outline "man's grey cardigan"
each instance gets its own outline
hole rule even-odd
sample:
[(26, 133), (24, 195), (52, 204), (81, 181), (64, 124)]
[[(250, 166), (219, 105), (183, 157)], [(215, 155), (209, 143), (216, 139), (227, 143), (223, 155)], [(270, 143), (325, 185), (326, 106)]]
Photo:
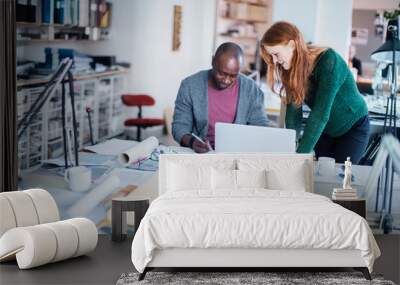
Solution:
[[(175, 140), (180, 143), (183, 136), (192, 132), (200, 137), (205, 138), (208, 131), (208, 78), (210, 70), (203, 70), (184, 79), (181, 83), (175, 103), (175, 107), (172, 125), (172, 133)], [(237, 124), (243, 124), (263, 126), (267, 126), (267, 119), (264, 104), (264, 94), (256, 85), (254, 81), (239, 73), (238, 78), (239, 92), (237, 108), (234, 123)]]

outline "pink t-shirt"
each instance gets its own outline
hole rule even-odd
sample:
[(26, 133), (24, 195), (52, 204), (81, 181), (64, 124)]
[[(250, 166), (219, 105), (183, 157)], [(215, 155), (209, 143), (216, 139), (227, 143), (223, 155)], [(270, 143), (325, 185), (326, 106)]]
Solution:
[(238, 96), (238, 80), (231, 87), (221, 90), (215, 89), (208, 85), (208, 127), (207, 138), (214, 149), (215, 147), (215, 122), (233, 123), (235, 118), (237, 106)]

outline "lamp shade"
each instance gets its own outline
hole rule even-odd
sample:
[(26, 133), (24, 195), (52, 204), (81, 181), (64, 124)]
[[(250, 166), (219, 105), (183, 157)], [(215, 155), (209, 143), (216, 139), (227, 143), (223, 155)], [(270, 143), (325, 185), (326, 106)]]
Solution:
[(381, 62), (392, 63), (393, 59), (393, 46), (396, 52), (395, 56), (396, 58), (396, 63), (400, 63), (400, 40), (396, 38), (391, 38), (393, 39), (388, 40), (376, 50), (371, 54), (371, 59), (376, 60), (374, 61)]

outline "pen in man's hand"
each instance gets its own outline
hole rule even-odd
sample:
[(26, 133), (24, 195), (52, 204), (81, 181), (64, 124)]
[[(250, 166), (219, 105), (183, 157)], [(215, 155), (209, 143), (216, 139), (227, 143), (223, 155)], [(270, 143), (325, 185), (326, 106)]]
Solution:
[(213, 150), (210, 144), (209, 143), (209, 142), (206, 143), (205, 141), (193, 133), (190, 134), (196, 139), (204, 144), (207, 144), (209, 151), (212, 151)]

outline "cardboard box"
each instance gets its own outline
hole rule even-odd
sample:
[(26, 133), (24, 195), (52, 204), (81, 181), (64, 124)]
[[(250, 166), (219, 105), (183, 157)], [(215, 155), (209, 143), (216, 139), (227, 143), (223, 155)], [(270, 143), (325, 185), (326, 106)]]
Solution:
[(248, 5), (245, 3), (229, 3), (229, 7), (228, 12), (229, 17), (239, 19), (247, 19), (248, 11)]
[(259, 6), (251, 5), (247, 5), (247, 18), (248, 20), (259, 21), (266, 21), (268, 13), (267, 8)]

